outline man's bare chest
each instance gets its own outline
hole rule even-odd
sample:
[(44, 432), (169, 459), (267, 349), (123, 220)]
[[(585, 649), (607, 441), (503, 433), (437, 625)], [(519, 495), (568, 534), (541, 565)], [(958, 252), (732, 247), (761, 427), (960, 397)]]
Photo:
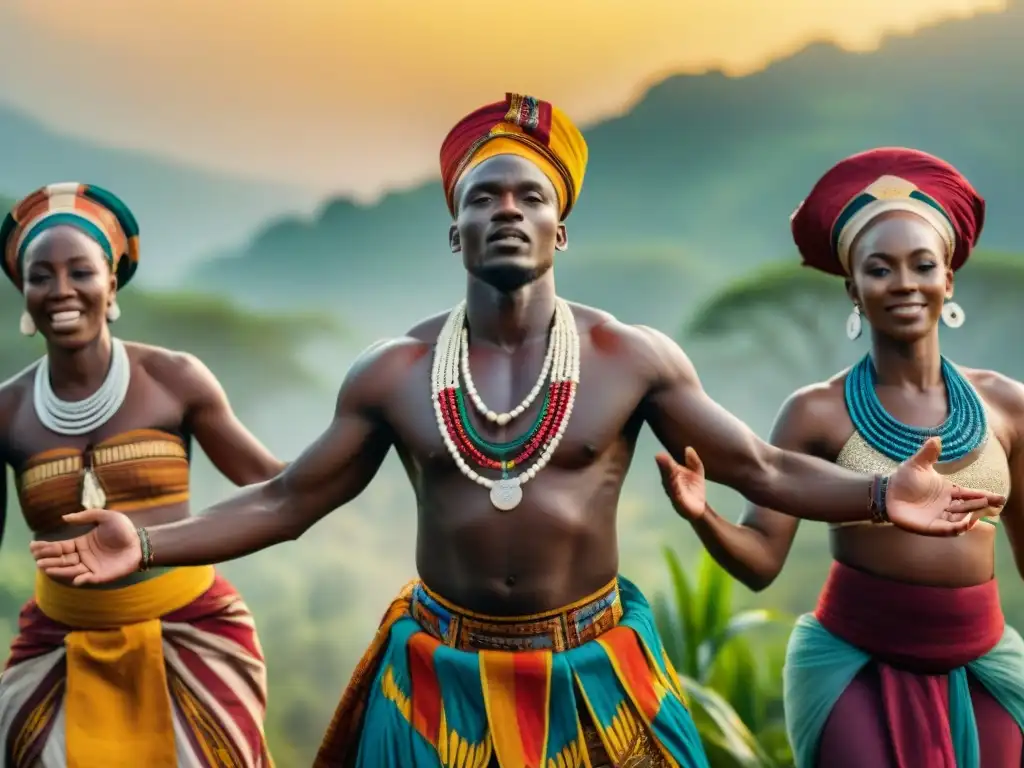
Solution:
[[(526, 445), (543, 425), (545, 417), (555, 406), (543, 390), (528, 408), (504, 426), (489, 421), (461, 386), (456, 407), (443, 411), (432, 397), (429, 366), (418, 366), (387, 402), (386, 417), (400, 451), (419, 465), (454, 467), (450, 443), (460, 446), (468, 440), (486, 455), (506, 454), (512, 447)], [(583, 468), (618, 448), (625, 441), (633, 441), (640, 426), (640, 408), (645, 391), (633, 372), (597, 363), (583, 355), (580, 380), (576, 385), (572, 405), (556, 448), (548, 463), (565, 468)], [(474, 378), (480, 398), (487, 407), (498, 412), (511, 412), (528, 394), (536, 382), (523, 378), (513, 386), (496, 384), (486, 375)], [(463, 440), (445, 440), (444, 435), (450, 436), (462, 432)]]

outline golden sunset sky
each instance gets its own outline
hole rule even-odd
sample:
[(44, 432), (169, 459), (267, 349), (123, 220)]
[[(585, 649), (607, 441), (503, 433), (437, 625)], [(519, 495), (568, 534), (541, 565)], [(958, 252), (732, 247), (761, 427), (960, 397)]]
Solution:
[(906, 33), (942, 19), (1004, 9), (1006, 0), (519, 0), (514, 3), (485, 3), (475, 0), (185, 0), (1, 0), (0, 15), (0, 99), (68, 133), (117, 146), (137, 148), (217, 170), (367, 196), (435, 175), (438, 145), (452, 122), (466, 111), (515, 89), (554, 101), (583, 124), (624, 111), (646, 85), (667, 74), (719, 68), (736, 75), (750, 73), (814, 40), (832, 40), (849, 49), (870, 50), (886, 33)]

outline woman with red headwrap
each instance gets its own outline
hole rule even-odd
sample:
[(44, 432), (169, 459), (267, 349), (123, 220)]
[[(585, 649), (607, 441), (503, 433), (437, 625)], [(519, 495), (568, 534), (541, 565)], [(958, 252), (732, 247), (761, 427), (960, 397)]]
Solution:
[[(791, 395), (773, 428), (772, 442), (869, 474), (888, 472), (934, 436), (942, 439), (937, 469), (959, 484), (1004, 494), (1014, 486), (1002, 516), (1020, 571), (1024, 568), (1024, 386), (992, 371), (962, 369), (940, 355), (939, 322), (955, 329), (964, 323), (964, 311), (953, 301), (954, 273), (966, 262), (983, 226), (985, 201), (953, 166), (920, 151), (888, 148), (851, 156), (829, 170), (792, 217), (792, 233), (805, 265), (844, 278), (852, 307), (846, 334), (857, 339), (867, 321), (872, 351), (851, 368)], [(995, 516), (955, 538), (922, 537), (882, 523), (832, 525), (833, 566), (814, 613), (800, 617), (790, 641), (784, 675), (787, 725), (798, 768), (1019, 768), (1022, 764), (1022, 725), (1024, 721), (1024, 643), (1017, 632), (1004, 624), (994, 572)], [(678, 512), (690, 521), (715, 559), (755, 591), (767, 587), (781, 570), (797, 528), (798, 518), (753, 506), (736, 525), (721, 518), (705, 503), (703, 467), (691, 451), (685, 468), (660, 457), (666, 488)]]

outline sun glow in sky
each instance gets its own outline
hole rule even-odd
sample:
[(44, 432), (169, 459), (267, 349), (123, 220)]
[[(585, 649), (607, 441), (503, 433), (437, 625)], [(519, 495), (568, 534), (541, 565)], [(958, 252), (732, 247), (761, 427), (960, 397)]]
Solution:
[(502, 97), (506, 90), (520, 90), (554, 101), (583, 124), (623, 111), (649, 82), (669, 73), (721, 68), (732, 74), (746, 74), (817, 39), (833, 40), (847, 48), (871, 49), (886, 32), (906, 33), (939, 19), (1005, 9), (1005, 0), (524, 0), (513, 3), (482, 3), (477, 0), (368, 0), (358, 3), (340, 0), (5, 0), (0, 5), (0, 69), (18, 76), (0, 78), (0, 98), (67, 132), (114, 145), (144, 149), (214, 169), (295, 183), (321, 190), (371, 195), (436, 174), (437, 147), (451, 123), (467, 110)]

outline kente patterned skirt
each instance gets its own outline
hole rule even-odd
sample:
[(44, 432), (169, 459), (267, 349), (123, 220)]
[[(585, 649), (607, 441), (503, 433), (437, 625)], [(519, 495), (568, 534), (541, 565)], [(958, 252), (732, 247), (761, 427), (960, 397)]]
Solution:
[(642, 768), (707, 768), (708, 762), (684, 700), (682, 687), (656, 632), (650, 607), (634, 584), (620, 578), (585, 599), (558, 611), (516, 618), (483, 616), (456, 607), (418, 582), (407, 585), (392, 604), (342, 698), (314, 764), (315, 768), (492, 768)]

